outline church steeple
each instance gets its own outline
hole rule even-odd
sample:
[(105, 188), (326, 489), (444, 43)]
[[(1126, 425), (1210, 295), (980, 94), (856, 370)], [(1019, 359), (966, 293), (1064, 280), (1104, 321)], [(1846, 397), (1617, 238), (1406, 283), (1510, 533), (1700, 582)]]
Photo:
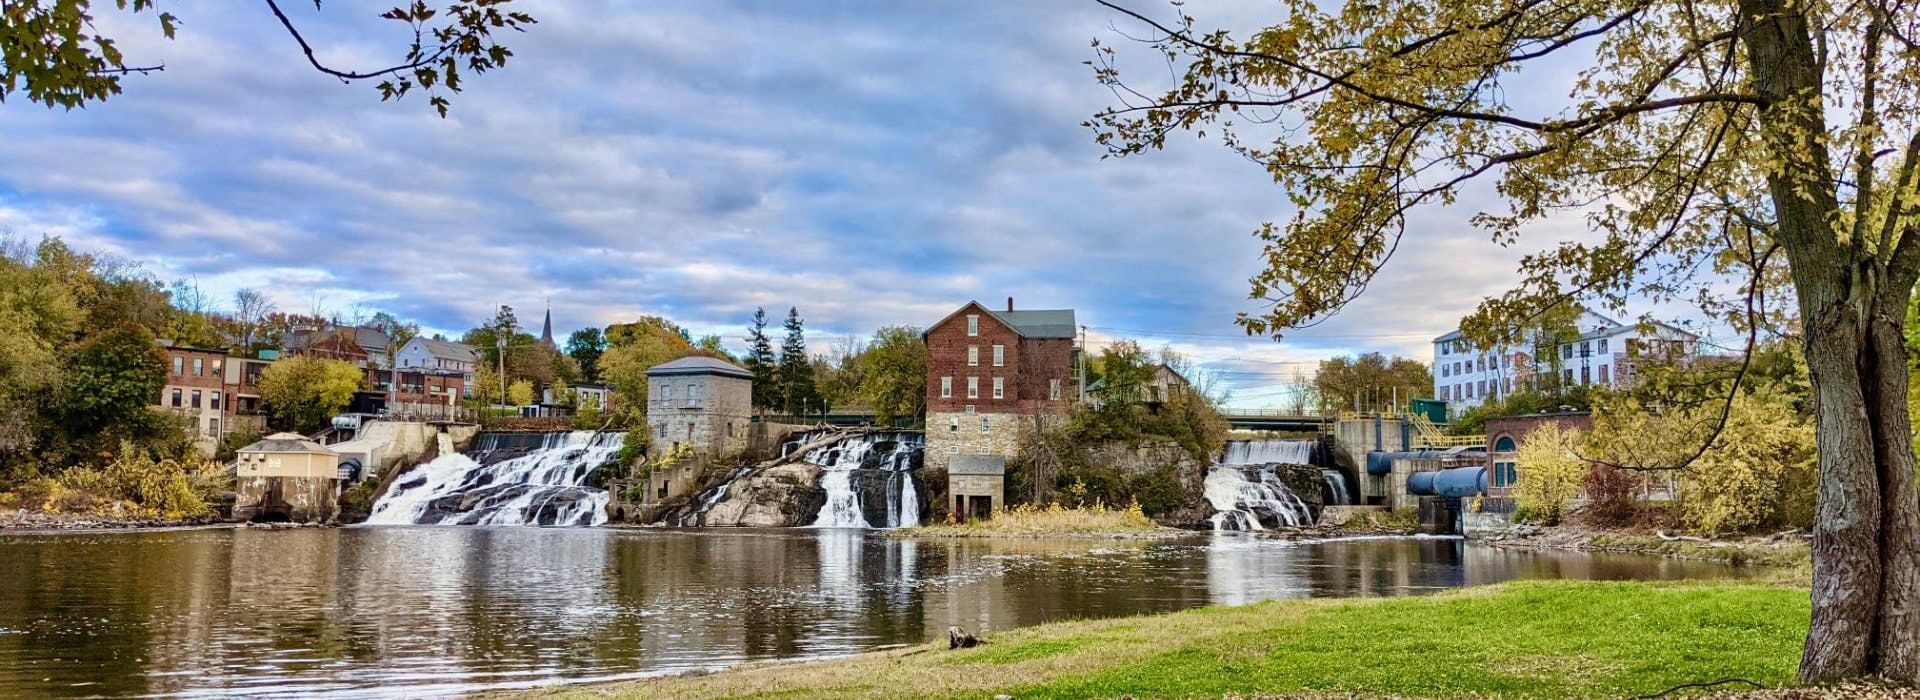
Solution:
[(542, 331), (541, 342), (544, 346), (550, 349), (555, 348), (555, 343), (552, 332), (551, 306), (549, 301), (546, 308)]

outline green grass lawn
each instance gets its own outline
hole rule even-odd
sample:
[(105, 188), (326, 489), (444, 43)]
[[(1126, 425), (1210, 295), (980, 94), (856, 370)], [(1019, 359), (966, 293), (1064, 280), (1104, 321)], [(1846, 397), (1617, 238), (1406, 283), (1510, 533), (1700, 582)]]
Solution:
[(1738, 677), (1773, 686), (1791, 680), (1810, 613), (1806, 591), (1783, 586), (1566, 582), (1513, 582), (1414, 598), (1269, 602), (1243, 607), (1207, 608), (1157, 616), (1059, 623), (999, 633), (983, 648), (953, 651), (934, 645), (825, 662), (753, 666), (711, 675), (542, 692), (583, 697), (876, 697), (977, 698), (1006, 693), (1017, 698), (1198, 697), (1261, 693), (1347, 693), (1436, 697), (1487, 695), (1538, 697), (1609, 697), (1650, 693), (1687, 683)]

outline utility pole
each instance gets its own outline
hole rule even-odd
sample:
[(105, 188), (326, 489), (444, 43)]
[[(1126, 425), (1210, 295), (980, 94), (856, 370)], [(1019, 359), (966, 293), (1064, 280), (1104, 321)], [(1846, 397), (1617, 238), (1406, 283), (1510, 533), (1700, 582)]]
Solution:
[(1084, 325), (1080, 325), (1080, 348), (1077, 371), (1077, 391), (1080, 401), (1084, 403), (1086, 396), (1086, 370), (1087, 360), (1086, 356), (1088, 351), (1086, 339), (1088, 328)]
[(507, 384), (504, 366), (504, 357), (507, 346), (507, 337), (497, 330), (496, 335), (496, 341), (498, 368), (500, 387), (500, 399), (502, 404), (506, 403), (507, 392), (506, 394)]

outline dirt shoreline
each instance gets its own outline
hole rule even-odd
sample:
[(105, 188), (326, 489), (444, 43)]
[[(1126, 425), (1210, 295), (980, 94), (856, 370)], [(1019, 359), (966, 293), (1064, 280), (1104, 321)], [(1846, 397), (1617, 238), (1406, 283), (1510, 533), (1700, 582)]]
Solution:
[(1681, 536), (1656, 530), (1640, 529), (1600, 529), (1577, 525), (1550, 527), (1518, 525), (1501, 534), (1476, 541), (1492, 546), (1511, 549), (1552, 550), (1640, 554), (1742, 565), (1794, 567), (1810, 564), (1810, 534), (1796, 530), (1773, 535), (1730, 539), (1713, 539)]

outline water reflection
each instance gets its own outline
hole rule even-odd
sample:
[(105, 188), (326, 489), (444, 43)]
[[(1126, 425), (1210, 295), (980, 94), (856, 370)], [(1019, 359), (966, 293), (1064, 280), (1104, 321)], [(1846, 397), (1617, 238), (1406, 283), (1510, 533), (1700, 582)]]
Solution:
[(1282, 543), (1228, 536), (1170, 544), (1027, 540), (905, 540), (851, 530), (658, 531), (440, 528), (368, 528), (340, 530), (227, 530), (0, 537), (0, 676), (0, 696), (435, 695), (716, 667), (747, 660), (832, 655), (939, 637), (950, 624), (989, 632), (1061, 619), (1137, 614), (1277, 598), (1405, 595), (1516, 578), (1669, 578), (1739, 575), (1728, 566), (1627, 556), (1505, 551), (1438, 539)]

